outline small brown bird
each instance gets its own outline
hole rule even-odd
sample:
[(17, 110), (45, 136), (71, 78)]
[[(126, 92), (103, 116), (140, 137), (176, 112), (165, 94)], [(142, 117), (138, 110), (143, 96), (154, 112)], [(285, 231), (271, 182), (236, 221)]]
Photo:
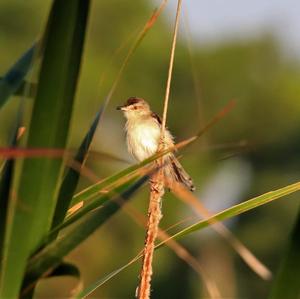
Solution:
[[(156, 113), (152, 112), (148, 103), (143, 99), (135, 97), (130, 97), (123, 106), (117, 107), (117, 110), (122, 110), (127, 120), (125, 128), (126, 132), (127, 146), (129, 151), (137, 161), (142, 161), (156, 153), (159, 145), (161, 133), (161, 122), (160, 118)], [(173, 153), (165, 154), (166, 160), (166, 165), (164, 168), (165, 175), (170, 185), (174, 181), (179, 182), (186, 186), (189, 190), (194, 191), (195, 189), (192, 180), (175, 157)], [(174, 144), (174, 139), (170, 132), (166, 128), (164, 141), (166, 147), (172, 147)]]

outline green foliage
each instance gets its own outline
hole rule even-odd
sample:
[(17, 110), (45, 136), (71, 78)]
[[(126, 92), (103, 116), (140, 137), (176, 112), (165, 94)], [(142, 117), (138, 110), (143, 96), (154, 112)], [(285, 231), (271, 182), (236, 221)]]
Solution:
[[(54, 228), (58, 225), (64, 220), (72, 198), (78, 183), (80, 175), (79, 171), (74, 169), (70, 167), (67, 171), (61, 185), (59, 193), (55, 211), (52, 222), (52, 228)], [(84, 162), (87, 157), (88, 152), (98, 124), (100, 118), (103, 112), (103, 108), (97, 114), (90, 128), (81, 144), (75, 157), (74, 162), (80, 165)]]
[[(47, 148), (62, 148), (66, 146), (75, 91), (79, 70), (83, 46), (89, 1), (64, 2), (59, 0), (54, 2), (49, 18), (44, 40), (44, 46), (43, 58), (39, 77), (39, 81), (30, 124), (27, 143), (28, 148), (42, 147)], [(10, 201), (5, 234), (5, 242), (1, 274), (0, 297), (7, 298), (15, 298), (20, 290), (27, 259), (31, 253), (35, 251), (39, 243), (50, 227), (57, 199), (57, 185), (59, 184), (62, 170), (62, 159), (55, 159), (42, 158), (38, 159), (26, 159), (21, 166), (21, 173), (16, 186), (17, 192), (16, 198)]]

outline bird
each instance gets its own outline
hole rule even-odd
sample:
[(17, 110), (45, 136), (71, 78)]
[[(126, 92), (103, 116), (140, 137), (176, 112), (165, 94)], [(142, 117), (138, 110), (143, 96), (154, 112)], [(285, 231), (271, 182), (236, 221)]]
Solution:
[[(144, 99), (136, 97), (129, 97), (123, 106), (117, 106), (117, 109), (122, 111), (127, 121), (125, 127), (127, 146), (129, 152), (136, 160), (141, 162), (158, 152), (161, 135), (162, 122), (159, 116), (151, 110), (150, 106)], [(173, 153), (169, 153), (164, 156), (164, 175), (168, 183), (168, 188), (172, 189), (172, 182), (176, 182), (181, 184), (191, 191), (195, 190), (193, 182), (191, 178), (184, 169)], [(174, 139), (167, 127), (165, 130), (164, 143), (164, 147), (168, 148), (174, 146)]]

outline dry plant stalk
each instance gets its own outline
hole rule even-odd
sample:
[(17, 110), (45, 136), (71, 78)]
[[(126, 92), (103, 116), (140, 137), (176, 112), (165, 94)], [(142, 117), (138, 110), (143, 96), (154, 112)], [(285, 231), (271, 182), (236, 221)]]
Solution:
[[(158, 170), (152, 177), (150, 181), (150, 201), (148, 211), (148, 216), (147, 231), (143, 255), (143, 263), (140, 280), (140, 284), (137, 290), (137, 297), (140, 299), (148, 299), (150, 298), (152, 270), (152, 263), (156, 237), (157, 237), (159, 223), (162, 216), (161, 207), (162, 197), (164, 193), (164, 171), (163, 169), (164, 159), (163, 157), (154, 163), (158, 166)], [(165, 150), (164, 141), (166, 121), (169, 98), (172, 74), (178, 29), (179, 21), (179, 17), (181, 9), (181, 4), (182, 0), (178, 0), (175, 22), (170, 58), (165, 97), (161, 132), (161, 137), (159, 147), (159, 151)]]
[(160, 170), (155, 174), (153, 175), (150, 181), (150, 201), (149, 203), (148, 214), (147, 231), (143, 253), (143, 267), (142, 265), (140, 284), (137, 290), (137, 294), (139, 299), (146, 299), (150, 298), (151, 284), (151, 277), (153, 272), (152, 268), (152, 264), (153, 256), (155, 245), (155, 241), (157, 237), (158, 231), (159, 222), (162, 217), (161, 207), (161, 203), (162, 197), (164, 193), (164, 182), (161, 178), (162, 173)]

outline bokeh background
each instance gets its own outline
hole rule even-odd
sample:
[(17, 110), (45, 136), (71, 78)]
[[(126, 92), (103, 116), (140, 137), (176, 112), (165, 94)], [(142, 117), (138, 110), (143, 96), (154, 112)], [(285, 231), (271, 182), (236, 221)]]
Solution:
[[(236, 107), (200, 140), (182, 151), (182, 163), (194, 179), (197, 188), (196, 195), (213, 211), (219, 211), (239, 202), (299, 180), (300, 122), (300, 63), (300, 22), (296, 12), (300, 5), (297, 1), (252, 1), (248, 3), (234, 0), (225, 3), (219, 0), (209, 1), (185, 0), (176, 54), (168, 118), (168, 126), (179, 141), (193, 135), (219, 110), (231, 99), (235, 99)], [(107, 1), (94, 1), (91, 10), (89, 25), (70, 139), (70, 149), (78, 146), (113, 82), (131, 43), (159, 1), (140, 1), (111, 0)], [(123, 160), (90, 158), (87, 165), (100, 179), (134, 163), (126, 151), (124, 132), (124, 117), (114, 109), (130, 96), (143, 97), (149, 101), (154, 111), (161, 113), (168, 66), (176, 1), (170, 0), (167, 8), (145, 39), (132, 59), (108, 107), (93, 144), (93, 150), (108, 153)], [(124, 211), (114, 217), (67, 257), (79, 266), (86, 285), (102, 277), (126, 263), (141, 250), (144, 240), (144, 230)], [(259, 208), (235, 218), (226, 224), (252, 252), (275, 273), (283, 256), (299, 205), (296, 194)], [(180, 240), (199, 260), (216, 281), (224, 298), (266, 298), (271, 285), (271, 281), (263, 281), (252, 272), (226, 242), (213, 231), (208, 229)], [(42, 33), (52, 1), (33, 1), (1, 0), (0, 7), (0, 74), (4, 73), (13, 63)], [(155, 254), (152, 298), (203, 298), (203, 286), (199, 277), (168, 248), (163, 248)], [(141, 263), (137, 263), (93, 293), (93, 298), (133, 298)], [(184, 220), (181, 228), (196, 221), (196, 217), (192, 209), (169, 193), (164, 197), (162, 229)], [(41, 283), (37, 291), (37, 298), (65, 298), (77, 282), (68, 278), (54, 278)], [(0, 112), (0, 146), (7, 146), (20, 98), (15, 97)], [(146, 216), (148, 201), (148, 191), (146, 186), (130, 203), (133, 207)], [(82, 178), (79, 189), (90, 184), (88, 179)], [(34, 81), (34, 75), (28, 78)]]

